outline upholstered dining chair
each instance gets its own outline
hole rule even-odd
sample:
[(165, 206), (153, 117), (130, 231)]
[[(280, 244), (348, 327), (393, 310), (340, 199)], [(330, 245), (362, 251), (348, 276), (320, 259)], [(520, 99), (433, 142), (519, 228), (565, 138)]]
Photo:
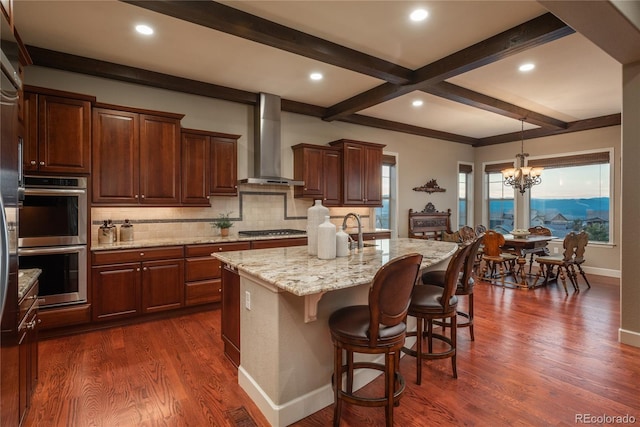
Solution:
[[(494, 283), (496, 279), (500, 279), (500, 283), (504, 286), (506, 272), (504, 267), (507, 267), (509, 273), (513, 273), (514, 268), (514, 264), (517, 258), (515, 254), (503, 252), (502, 247), (505, 243), (504, 236), (494, 230), (486, 230), (483, 242), (483, 251), (482, 258), (484, 262), (482, 270), (482, 276), (483, 280)], [(499, 272), (496, 278), (496, 266)]]
[[(455, 295), (460, 296), (467, 296), (467, 311), (457, 310), (458, 316), (465, 318), (466, 321), (456, 323), (458, 328), (468, 327), (471, 341), (474, 341), (474, 303), (473, 292), (475, 281), (475, 277), (479, 272), (476, 271), (476, 256), (484, 238), (484, 232), (469, 242), (471, 248), (465, 259), (463, 268), (458, 280), (455, 291)], [(446, 270), (434, 270), (425, 272), (422, 276), (422, 283), (427, 284), (431, 284), (443, 287), (445, 286)], [(441, 321), (434, 321), (434, 324), (441, 324)]]
[[(407, 337), (416, 336), (415, 350), (404, 346), (401, 351), (416, 358), (417, 377), (416, 384), (421, 385), (422, 365), (422, 359), (432, 360), (436, 359), (451, 358), (452, 364), (453, 377), (457, 378), (456, 356), (457, 336), (457, 306), (458, 300), (455, 292), (461, 271), (465, 260), (472, 247), (472, 244), (463, 244), (449, 261), (445, 275), (444, 286), (440, 286), (429, 283), (415, 286), (412, 294), (407, 316), (414, 316), (417, 322), (416, 331), (408, 332)], [(434, 320), (442, 320), (443, 329), (442, 334), (433, 332)], [(443, 345), (444, 349), (437, 348), (434, 352), (433, 339), (440, 341)], [(427, 352), (423, 351), (423, 342), (426, 338), (428, 348)], [(450, 336), (446, 337), (446, 329), (450, 329)]]
[(474, 229), (472, 227), (468, 226), (462, 226), (458, 231), (460, 238), (462, 242), (466, 242), (474, 240), (476, 237), (476, 233)]
[[(334, 347), (334, 372), (332, 378), (334, 393), (334, 413), (333, 426), (339, 426), (343, 401), (352, 404), (364, 406), (385, 406), (386, 426), (393, 426), (393, 405), (398, 404), (405, 387), (405, 382), (399, 371), (400, 351), (404, 344), (406, 335), (406, 318), (411, 297), (422, 260), (422, 254), (409, 254), (393, 259), (381, 267), (376, 274), (370, 287), (368, 305), (348, 306), (337, 310), (329, 318), (329, 327)], [(354, 371), (358, 369), (374, 369), (384, 372), (385, 392), (383, 397), (374, 397), (355, 395), (353, 388)], [(365, 361), (354, 362), (354, 353), (375, 354), (384, 354), (384, 364)], [(343, 352), (346, 352), (346, 363), (343, 363)], [(346, 388), (343, 379), (343, 374), (346, 374)]]

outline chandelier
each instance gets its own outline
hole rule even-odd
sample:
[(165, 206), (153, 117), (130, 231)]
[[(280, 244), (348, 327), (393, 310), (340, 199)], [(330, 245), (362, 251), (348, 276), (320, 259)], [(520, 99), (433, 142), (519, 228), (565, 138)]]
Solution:
[(508, 168), (501, 171), (504, 179), (504, 185), (511, 186), (522, 194), (524, 194), (527, 189), (542, 182), (542, 180), (540, 176), (543, 169), (542, 167), (535, 168), (524, 166), (524, 159), (530, 155), (524, 152), (524, 119), (521, 119), (522, 126), (521, 129), (521, 153), (516, 154), (516, 168)]

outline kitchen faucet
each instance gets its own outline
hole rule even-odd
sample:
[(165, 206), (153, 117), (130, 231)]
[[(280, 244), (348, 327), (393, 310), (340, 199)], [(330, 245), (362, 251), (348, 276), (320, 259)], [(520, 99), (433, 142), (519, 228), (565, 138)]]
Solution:
[(347, 219), (352, 216), (356, 219), (358, 227), (358, 247), (359, 249), (363, 249), (364, 245), (362, 229), (360, 215), (355, 213), (347, 213), (344, 218), (343, 220), (342, 229), (345, 230), (346, 228)]

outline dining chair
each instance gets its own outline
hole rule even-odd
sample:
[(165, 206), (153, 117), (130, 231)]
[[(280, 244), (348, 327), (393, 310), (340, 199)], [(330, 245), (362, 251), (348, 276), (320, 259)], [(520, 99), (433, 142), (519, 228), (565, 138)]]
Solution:
[[(589, 237), (587, 232), (583, 230), (577, 236), (577, 243), (575, 253), (572, 264), (576, 266), (588, 287), (589, 288), (591, 287), (589, 282), (584, 271), (581, 266), (585, 261), (584, 254), (588, 243)], [(574, 273), (574, 279), (577, 279), (575, 272)], [(576, 281), (577, 286), (577, 280)]]
[[(466, 321), (456, 323), (458, 328), (468, 327), (471, 341), (474, 341), (474, 302), (473, 293), (476, 276), (479, 272), (476, 269), (476, 255), (484, 239), (484, 233), (469, 242), (471, 248), (465, 259), (463, 269), (460, 275), (455, 290), (455, 295), (460, 296), (467, 296), (467, 311), (457, 310), (457, 315), (466, 319)], [(422, 283), (444, 287), (446, 278), (446, 270), (434, 270), (425, 272), (422, 276)], [(434, 321), (433, 324), (441, 324), (441, 321)]]
[[(432, 360), (436, 359), (451, 358), (452, 364), (453, 377), (457, 378), (456, 356), (457, 326), (457, 307), (458, 299), (455, 293), (460, 273), (463, 267), (465, 259), (472, 248), (472, 244), (463, 244), (449, 261), (445, 275), (444, 286), (440, 286), (429, 283), (418, 284), (414, 287), (407, 315), (416, 318), (416, 331), (407, 332), (407, 337), (416, 336), (415, 350), (406, 346), (402, 346), (402, 352), (416, 358), (417, 384), (421, 385), (422, 365), (422, 359)], [(442, 320), (443, 334), (433, 332), (434, 320)], [(439, 347), (434, 351), (434, 339), (442, 343), (444, 348)], [(427, 344), (427, 351), (423, 351), (423, 342), (426, 338)], [(446, 329), (450, 329), (450, 336), (446, 337)]]
[[(567, 234), (563, 240), (563, 256), (540, 256), (536, 257), (536, 262), (540, 265), (535, 278), (535, 283), (537, 283), (541, 276), (544, 275), (544, 285), (547, 285), (550, 278), (554, 276), (553, 269), (557, 268), (555, 276), (556, 280), (559, 276), (566, 294), (568, 294), (568, 290), (566, 284), (566, 278), (568, 277), (575, 291), (579, 291), (574, 265), (580, 266), (575, 261), (578, 247), (580, 247), (581, 255), (580, 259), (584, 260), (584, 248), (588, 239), (588, 235), (585, 241), (586, 232), (582, 231), (579, 235), (572, 231)], [(586, 279), (585, 275), (582, 276)]]
[(464, 242), (471, 241), (475, 239), (477, 235), (475, 230), (472, 227), (468, 226), (462, 226), (458, 231), (461, 241)]
[[(482, 269), (482, 279), (493, 284), (498, 277), (503, 287), (504, 285), (506, 273), (513, 274), (514, 265), (518, 255), (505, 252), (501, 249), (505, 243), (504, 236), (494, 230), (487, 230), (484, 235), (482, 260), (485, 262)], [(497, 278), (495, 272), (497, 266), (499, 273)], [(507, 266), (507, 272), (504, 271)]]
[[(530, 249), (525, 249), (526, 253), (521, 254), (525, 256), (530, 253), (529, 268), (529, 274), (531, 274), (534, 259), (534, 255), (539, 256), (547, 256), (550, 254), (547, 246)], [(549, 228), (541, 226), (535, 226), (527, 229), (531, 235), (548, 236), (552, 236), (552, 232)]]
[[(405, 389), (405, 381), (399, 371), (400, 352), (405, 342), (406, 332), (406, 319), (410, 301), (422, 260), (422, 254), (409, 254), (391, 260), (377, 271), (369, 291), (368, 305), (349, 306), (336, 310), (330, 317), (328, 322), (334, 349), (334, 369), (332, 380), (334, 395), (334, 411), (333, 426), (339, 426), (343, 401), (348, 403), (367, 407), (384, 406), (387, 427), (393, 426), (393, 407), (397, 404)], [(354, 371), (358, 369), (370, 369), (379, 370), (384, 373), (384, 397), (374, 397), (355, 394), (353, 388)], [(384, 364), (367, 361), (354, 362), (354, 353), (367, 354), (384, 354)], [(346, 363), (343, 363), (343, 352), (346, 352)], [(346, 389), (343, 378), (346, 373)]]

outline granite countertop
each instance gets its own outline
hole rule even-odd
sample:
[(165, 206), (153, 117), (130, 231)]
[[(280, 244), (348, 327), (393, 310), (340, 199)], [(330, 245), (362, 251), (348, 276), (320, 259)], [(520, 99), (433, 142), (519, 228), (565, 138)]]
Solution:
[(215, 253), (211, 255), (236, 268), (239, 272), (254, 276), (269, 284), (298, 296), (305, 296), (370, 283), (380, 267), (395, 257), (414, 252), (420, 253), (424, 256), (421, 268), (425, 269), (446, 259), (456, 252), (458, 247), (457, 243), (417, 239), (402, 238), (377, 240), (375, 245), (367, 246), (361, 250), (352, 250), (350, 256), (327, 260), (322, 260), (308, 254), (307, 246)]
[[(186, 236), (175, 238), (167, 238), (139, 239), (131, 241), (106, 244), (92, 243), (91, 247), (91, 251), (113, 250), (124, 249), (132, 249), (159, 246), (186, 245), (197, 244), (247, 242), (257, 240), (268, 240), (306, 237), (307, 234), (271, 236), (252, 236), (250, 237), (240, 236), (235, 232), (231, 232), (228, 237), (217, 236)], [(386, 232), (390, 232), (390, 230), (384, 229), (363, 229), (363, 233)], [(353, 229), (349, 229), (345, 232), (354, 233)], [(357, 233), (357, 227), (354, 232)]]
[(24, 296), (35, 283), (42, 272), (42, 269), (33, 268), (35, 269), (23, 269), (19, 270), (18, 275), (18, 300), (21, 300)]

